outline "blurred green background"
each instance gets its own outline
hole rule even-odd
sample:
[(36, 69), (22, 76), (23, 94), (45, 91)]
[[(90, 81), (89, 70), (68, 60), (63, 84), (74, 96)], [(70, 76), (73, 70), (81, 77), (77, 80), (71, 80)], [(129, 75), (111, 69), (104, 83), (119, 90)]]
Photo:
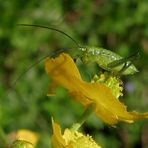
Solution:
[[(140, 72), (132, 76), (123, 77), (124, 87), (124, 95), (121, 101), (124, 101), (130, 111), (134, 110), (142, 112), (148, 111), (148, 0), (89, 0), (40, 0), (6, 0), (4, 1), (0, 0), (0, 82), (0, 148), (4, 142), (2, 138), (6, 135), (21, 128), (26, 128), (38, 132), (41, 136), (37, 147), (50, 148), (50, 138), (52, 134), (51, 121), (51, 117), (60, 124), (62, 128), (69, 127), (78, 120), (83, 111), (83, 107), (75, 102), (66, 95), (66, 91), (61, 88), (57, 88), (56, 92), (58, 96), (50, 98), (46, 96), (48, 87), (49, 79), (44, 69), (44, 62), (37, 65), (13, 85), (13, 81), (17, 79), (20, 73), (24, 72), (26, 68), (35, 62), (40, 58), (50, 53), (51, 54), (63, 48), (71, 48), (75, 47), (74, 43), (66, 37), (53, 31), (30, 27), (31, 28), (17, 26), (18, 23), (37, 24), (54, 27), (62, 30), (70, 35), (76, 40), (83, 45), (88, 45), (106, 48), (126, 57), (139, 50), (142, 56), (137, 60), (134, 63)], [(116, 127), (106, 125), (93, 114), (87, 121), (81, 130), (85, 133), (89, 133), (103, 148), (133, 148), (137, 147), (148, 148), (148, 120), (138, 121), (132, 124), (119, 123)], [(79, 65), (81, 73), (86, 80), (89, 76), (88, 72), (93, 72), (95, 68), (91, 65), (86, 67)], [(73, 55), (72, 49), (69, 53)]]

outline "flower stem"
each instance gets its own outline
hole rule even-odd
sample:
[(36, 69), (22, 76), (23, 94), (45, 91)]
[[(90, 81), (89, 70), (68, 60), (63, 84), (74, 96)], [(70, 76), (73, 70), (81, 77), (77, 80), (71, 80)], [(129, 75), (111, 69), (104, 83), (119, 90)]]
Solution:
[(87, 119), (93, 112), (95, 104), (91, 103), (93, 104), (91, 104), (86, 108), (79, 121), (79, 122), (74, 124), (71, 128), (72, 131), (77, 131)]

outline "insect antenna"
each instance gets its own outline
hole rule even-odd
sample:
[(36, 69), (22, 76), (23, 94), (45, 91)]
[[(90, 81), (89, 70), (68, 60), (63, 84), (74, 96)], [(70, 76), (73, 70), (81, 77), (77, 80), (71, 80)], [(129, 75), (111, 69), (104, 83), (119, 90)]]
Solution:
[(20, 74), (17, 79), (13, 81), (7, 91), (6, 96), (8, 97), (11, 91), (11, 90), (15, 90), (15, 87), (19, 79), (20, 81), (21, 77), (22, 79), (24, 75), (36, 65), (40, 63), (46, 58), (50, 56), (52, 57), (59, 53), (61, 53), (61, 52), (66, 50), (65, 48), (64, 50), (62, 49), (60, 50), (59, 50), (52, 54), (53, 55), (49, 54), (47, 55), (42, 57), (34, 63), (30, 65), (27, 69)]
[(71, 36), (64, 32), (58, 29), (51, 27), (41, 25), (31, 24), (16, 24), (19, 26), (31, 27), (35, 27), (47, 29), (55, 31), (60, 33), (66, 36), (74, 42), (78, 48), (82, 48), (77, 42), (76, 40), (71, 37)]
[[(11, 88), (13, 88), (16, 84), (18, 81), (19, 80), (30, 70), (36, 65), (43, 61), (44, 59), (50, 56), (51, 57), (56, 55), (57, 54), (62, 52), (64, 50), (63, 49), (56, 51), (56, 52), (51, 55), (52, 54), (47, 54), (47, 55), (42, 57), (38, 60), (32, 64), (24, 71), (20, 74), (16, 80), (12, 83)], [(64, 51), (66, 50), (65, 48)]]

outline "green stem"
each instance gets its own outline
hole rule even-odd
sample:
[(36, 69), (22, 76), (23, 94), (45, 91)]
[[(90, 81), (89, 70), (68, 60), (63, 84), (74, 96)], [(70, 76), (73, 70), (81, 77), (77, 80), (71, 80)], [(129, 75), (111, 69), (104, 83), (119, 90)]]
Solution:
[(82, 115), (78, 123), (74, 124), (71, 128), (72, 131), (77, 131), (87, 119), (93, 112), (95, 104), (94, 106), (94, 104), (90, 104), (86, 109)]

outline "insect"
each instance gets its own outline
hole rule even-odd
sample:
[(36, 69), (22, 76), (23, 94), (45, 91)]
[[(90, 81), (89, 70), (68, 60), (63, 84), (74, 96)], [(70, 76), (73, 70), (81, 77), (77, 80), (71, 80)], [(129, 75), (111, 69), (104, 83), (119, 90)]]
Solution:
[[(84, 47), (80, 45), (69, 35), (62, 31), (61, 30), (50, 27), (40, 25), (22, 24), (18, 24), (19, 26), (36, 27), (43, 28), (55, 31), (60, 33), (66, 36), (74, 42), (78, 49), (81, 53), (79, 56), (83, 63), (87, 63), (94, 62), (98, 64), (98, 66), (105, 70), (110, 72), (114, 74), (127, 75), (133, 74), (137, 72), (138, 72), (137, 68), (134, 66), (130, 60), (131, 60), (136, 57), (134, 56), (138, 54), (137, 53), (130, 56), (126, 58), (124, 58), (117, 54), (109, 50), (102, 48), (98, 47), (94, 47), (84, 46)], [(46, 57), (44, 57), (29, 67), (25, 72), (21, 74), (15, 82), (19, 79), (29, 70), (35, 65), (43, 60)]]
[(126, 58), (124, 58), (117, 54), (109, 50), (101, 48), (95, 47), (91, 47), (87, 46), (89, 47), (82, 48), (83, 53), (81, 57), (81, 58), (84, 63), (93, 62), (97, 63), (101, 68), (114, 74), (127, 75), (133, 74), (137, 72), (138, 72), (137, 68), (134, 66), (130, 60), (134, 59), (138, 54), (137, 52), (130, 56)]

